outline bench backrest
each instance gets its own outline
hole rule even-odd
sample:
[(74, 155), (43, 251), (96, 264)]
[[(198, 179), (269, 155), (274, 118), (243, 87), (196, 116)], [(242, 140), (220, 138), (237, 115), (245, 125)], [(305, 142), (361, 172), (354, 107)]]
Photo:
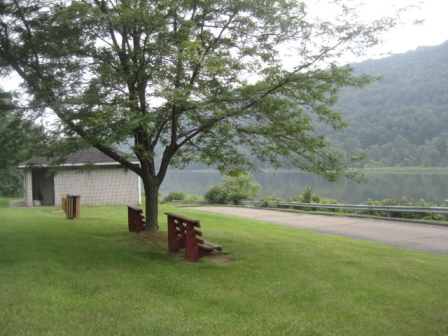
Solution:
[(198, 255), (198, 245), (203, 243), (202, 239), (197, 238), (197, 236), (202, 236), (202, 232), (195, 228), (200, 228), (200, 222), (189, 218), (172, 213), (166, 213), (168, 220), (168, 247), (170, 251), (176, 251), (182, 248), (186, 248), (186, 259), (192, 261), (197, 261)]
[(144, 219), (143, 210), (128, 205), (128, 225), (129, 231), (138, 233), (145, 230), (145, 223)]

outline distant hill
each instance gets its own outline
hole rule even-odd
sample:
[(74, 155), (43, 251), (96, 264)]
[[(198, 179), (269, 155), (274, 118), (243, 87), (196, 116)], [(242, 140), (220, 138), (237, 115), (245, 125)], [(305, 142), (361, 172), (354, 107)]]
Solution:
[[(379, 59), (365, 61), (353, 65), (356, 73), (364, 73), (375, 76), (382, 76), (380, 80), (362, 89), (347, 88), (342, 91), (339, 100), (334, 109), (342, 113), (349, 127), (337, 133), (333, 133), (324, 125), (316, 126), (318, 133), (327, 133), (335, 146), (344, 149), (348, 156), (354, 155), (365, 149), (370, 155), (368, 166), (448, 166), (448, 41), (441, 45), (432, 47), (420, 47), (416, 50)], [(203, 169), (209, 168), (200, 163), (193, 163), (186, 169)], [(258, 166), (269, 169), (270, 166), (257, 161)]]
[(348, 128), (339, 133), (330, 135), (336, 145), (344, 148), (349, 156), (363, 149), (371, 153), (370, 166), (448, 166), (448, 41), (441, 45), (432, 47), (420, 47), (413, 51), (375, 60), (368, 60), (354, 65), (356, 72), (382, 77), (382, 79), (363, 89), (344, 89), (334, 110), (341, 111), (349, 124)]

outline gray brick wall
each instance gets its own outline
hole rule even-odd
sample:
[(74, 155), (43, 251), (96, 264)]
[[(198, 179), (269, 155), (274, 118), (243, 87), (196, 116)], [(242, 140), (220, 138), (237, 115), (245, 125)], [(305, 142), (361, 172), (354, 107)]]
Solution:
[(32, 193), (32, 175), (31, 170), (24, 170), (23, 175), (24, 173), (24, 184), (25, 194), (24, 196), (25, 200), (25, 204), (28, 206), (33, 206)]
[(128, 204), (135, 205), (139, 204), (140, 182), (138, 175), (131, 171), (125, 172), (122, 167), (103, 167), (87, 172), (80, 173), (78, 170), (72, 168), (59, 171), (55, 177), (55, 205), (61, 205), (62, 196), (68, 194), (81, 196), (81, 204), (88, 205), (99, 205)]

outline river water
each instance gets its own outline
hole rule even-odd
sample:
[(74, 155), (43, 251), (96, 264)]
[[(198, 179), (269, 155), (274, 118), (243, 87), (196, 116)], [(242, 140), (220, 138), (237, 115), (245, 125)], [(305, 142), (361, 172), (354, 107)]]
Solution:
[[(357, 204), (366, 203), (368, 199), (379, 200), (390, 198), (400, 199), (404, 197), (417, 201), (421, 198), (441, 206), (448, 197), (448, 168), (446, 172), (411, 173), (395, 172), (385, 172), (365, 173), (371, 181), (367, 183), (360, 183), (342, 177), (338, 182), (331, 183), (314, 174), (295, 171), (267, 171), (256, 175), (254, 179), (262, 185), (262, 193), (259, 197), (274, 195), (284, 200), (288, 197), (295, 196), (303, 192), (306, 187), (313, 186), (316, 193), (320, 196), (339, 200), (343, 203)], [(216, 171), (186, 171), (170, 170), (160, 189), (163, 195), (167, 195), (170, 191), (185, 191), (190, 194), (203, 195), (210, 186), (221, 183), (221, 175)]]

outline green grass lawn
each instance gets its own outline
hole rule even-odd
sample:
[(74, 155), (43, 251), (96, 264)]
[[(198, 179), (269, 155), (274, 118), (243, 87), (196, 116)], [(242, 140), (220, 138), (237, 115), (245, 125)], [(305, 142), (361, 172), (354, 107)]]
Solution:
[(9, 202), (13, 200), (17, 200), (13, 198), (0, 198), (0, 208), (8, 208), (9, 206)]
[[(127, 211), (125, 206), (82, 206), (80, 219), (68, 220), (54, 207), (24, 208), (0, 208), (0, 335), (408, 335), (448, 335), (448, 257), (296, 229), (215, 214), (179, 208), (165, 204), (160, 207), (160, 232), (135, 234), (127, 231)], [(201, 221), (204, 238), (223, 246), (223, 250), (194, 263), (185, 262), (181, 255), (167, 252), (165, 211), (175, 212)]]

